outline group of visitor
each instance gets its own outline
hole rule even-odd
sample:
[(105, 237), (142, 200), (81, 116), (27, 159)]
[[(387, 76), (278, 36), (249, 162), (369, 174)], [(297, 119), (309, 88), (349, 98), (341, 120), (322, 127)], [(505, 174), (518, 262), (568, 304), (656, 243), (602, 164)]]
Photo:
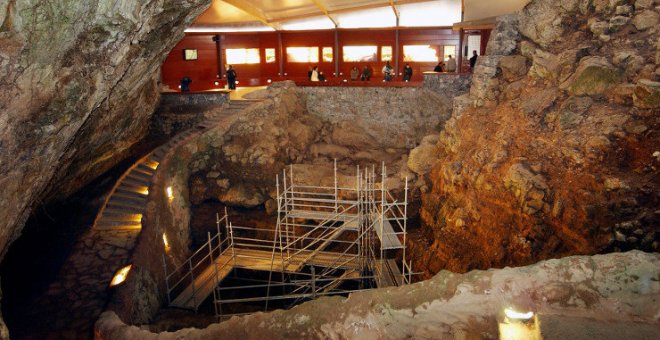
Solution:
[(308, 80), (316, 82), (321, 82), (326, 81), (326, 79), (325, 74), (321, 71), (319, 71), (318, 66), (313, 66), (315, 67), (310, 67), (308, 71)]
[[(441, 61), (436, 65), (433, 71), (436, 72), (457, 72), (457, 67), (456, 60), (451, 56), (453, 55), (448, 55), (448, 59), (446, 63)], [(469, 59), (470, 69), (471, 73), (474, 70), (476, 63), (478, 55), (476, 50), (473, 51), (473, 56)]]
[[(353, 82), (358, 80), (369, 81), (374, 73), (370, 65), (365, 65), (361, 72), (357, 66), (353, 66), (350, 72), (350, 78)], [(433, 72), (456, 72), (457, 68), (456, 60), (449, 54), (446, 62), (440, 61), (434, 68)], [(324, 73), (318, 69), (318, 66), (309, 67), (308, 74), (308, 81), (321, 82), (326, 81), (326, 77)], [(232, 65), (228, 65), (226, 72), (229, 90), (236, 89), (236, 82), (237, 74)], [(387, 82), (392, 81), (395, 72), (389, 60), (382, 68), (383, 80)], [(180, 82), (180, 88), (182, 92), (189, 92), (192, 81), (191, 77), (185, 76)], [(403, 80), (407, 82), (411, 80), (413, 75), (413, 68), (407, 63), (403, 70)], [(475, 49), (473, 55), (469, 60), (470, 70), (474, 70), (478, 55)]]

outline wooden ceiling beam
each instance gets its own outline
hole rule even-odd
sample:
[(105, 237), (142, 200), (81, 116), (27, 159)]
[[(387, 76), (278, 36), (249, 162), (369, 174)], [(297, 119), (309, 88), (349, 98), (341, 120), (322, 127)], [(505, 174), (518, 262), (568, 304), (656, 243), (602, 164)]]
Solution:
[(243, 0), (222, 0), (222, 1), (235, 7), (241, 10), (254, 17), (264, 24), (277, 30), (280, 28), (271, 22), (263, 13), (260, 9), (252, 5), (249, 1)]
[[(367, 4), (369, 5), (356, 6), (348, 7), (336, 10), (331, 10), (327, 11), (329, 15), (344, 13), (359, 10), (363, 10), (377, 8), (381, 8), (387, 6), (387, 4), (379, 3)], [(313, 14), (305, 14), (272, 19), (270, 22), (273, 23), (294, 20), (320, 16), (314, 12)], [(429, 0), (397, 0), (397, 5), (416, 3), (429, 2)]]
[(338, 26), (338, 24), (330, 15), (324, 4), (320, 1), (322, 0), (313, 0), (314, 4), (332, 21), (336, 29)]
[(400, 19), (399, 11), (398, 11), (394, 2), (394, 0), (389, 0), (390, 6), (391, 6), (394, 13), (396, 17), (397, 27)]

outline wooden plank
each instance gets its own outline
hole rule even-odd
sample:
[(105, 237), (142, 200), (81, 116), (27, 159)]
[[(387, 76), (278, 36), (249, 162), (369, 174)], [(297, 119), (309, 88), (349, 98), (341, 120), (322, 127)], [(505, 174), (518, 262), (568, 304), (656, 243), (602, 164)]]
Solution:
[(218, 269), (218, 276), (217, 280), (214, 280), (215, 270), (213, 265), (209, 265), (201, 274), (195, 277), (194, 284), (195, 288), (193, 292), (193, 284), (188, 285), (171, 303), (170, 306), (180, 308), (196, 310), (209, 295), (211, 295), (216, 285), (213, 283), (222, 281), (234, 268), (231, 259), (231, 255), (223, 254), (215, 260), (216, 265), (227, 263), (224, 267)]
[(357, 215), (355, 214), (338, 213), (330, 211), (314, 211), (308, 210), (294, 209), (289, 212), (289, 216), (295, 218), (301, 218), (313, 220), (327, 220), (346, 221), (351, 220), (357, 218)]
[[(376, 219), (376, 225), (373, 226), (381, 243), (382, 249), (399, 249), (404, 247), (401, 242), (395, 233), (391, 224), (387, 219), (383, 219), (379, 215)], [(381, 228), (381, 220), (382, 222), (382, 231)]]

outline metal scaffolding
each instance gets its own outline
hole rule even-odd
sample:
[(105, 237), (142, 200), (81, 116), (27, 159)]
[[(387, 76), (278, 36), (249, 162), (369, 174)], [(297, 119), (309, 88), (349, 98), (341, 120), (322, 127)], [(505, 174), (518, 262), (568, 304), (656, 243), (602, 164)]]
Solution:
[[(374, 167), (364, 169), (356, 168), (355, 185), (350, 187), (339, 186), (336, 160), (334, 166), (334, 186), (314, 186), (296, 182), (292, 165), (276, 178), (277, 202), (277, 222), (274, 229), (264, 229), (236, 226), (229, 222), (226, 210), (223, 217), (217, 216), (216, 235), (208, 234), (208, 241), (183, 264), (169, 272), (164, 257), (165, 279), (169, 306), (197, 310), (204, 300), (212, 294), (216, 316), (237, 315), (235, 309), (223, 312), (223, 306), (237, 304), (262, 304), (263, 311), (273, 307), (273, 301), (277, 302), (277, 308), (288, 307), (304, 300), (326, 295), (346, 294), (354, 291), (378, 287), (397, 286), (410, 283), (414, 274), (406, 255), (408, 182), (406, 178), (403, 201), (398, 201), (386, 187), (386, 168), (383, 163), (379, 184)], [(241, 270), (261, 271), (263, 275), (241, 275)], [(221, 225), (225, 225), (225, 236), (221, 235)], [(398, 254), (401, 259), (401, 266), (397, 262)]]

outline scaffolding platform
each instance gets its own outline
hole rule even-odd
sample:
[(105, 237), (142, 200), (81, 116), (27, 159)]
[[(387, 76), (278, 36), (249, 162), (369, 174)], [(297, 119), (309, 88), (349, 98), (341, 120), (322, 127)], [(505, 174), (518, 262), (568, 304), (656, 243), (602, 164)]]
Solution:
[[(375, 287), (393, 287), (410, 283), (412, 279), (411, 263), (406, 259), (406, 221), (408, 188), (406, 179), (403, 202), (398, 202), (385, 187), (386, 170), (383, 164), (380, 185), (376, 184), (375, 168), (357, 169), (355, 187), (338, 187), (337, 166), (335, 161), (334, 186), (325, 187), (294, 184), (293, 166), (276, 179), (278, 214), (275, 229), (264, 229), (236, 226), (229, 222), (226, 210), (223, 217), (216, 216), (216, 235), (208, 234), (208, 241), (174, 270), (168, 270), (167, 258), (163, 256), (168, 302), (171, 307), (196, 310), (212, 295), (216, 313), (220, 318), (224, 304), (264, 302), (267, 311), (269, 301), (280, 300), (291, 301), (291, 305), (305, 299), (326, 295), (347, 294), (353, 291)], [(268, 280), (245, 286), (224, 286), (223, 282), (236, 268), (268, 273)], [(402, 249), (400, 261), (392, 257), (390, 249)], [(232, 290), (231, 298), (221, 298), (227, 290)], [(227, 233), (221, 236), (220, 226), (223, 222)], [(260, 234), (260, 238), (247, 236)]]

